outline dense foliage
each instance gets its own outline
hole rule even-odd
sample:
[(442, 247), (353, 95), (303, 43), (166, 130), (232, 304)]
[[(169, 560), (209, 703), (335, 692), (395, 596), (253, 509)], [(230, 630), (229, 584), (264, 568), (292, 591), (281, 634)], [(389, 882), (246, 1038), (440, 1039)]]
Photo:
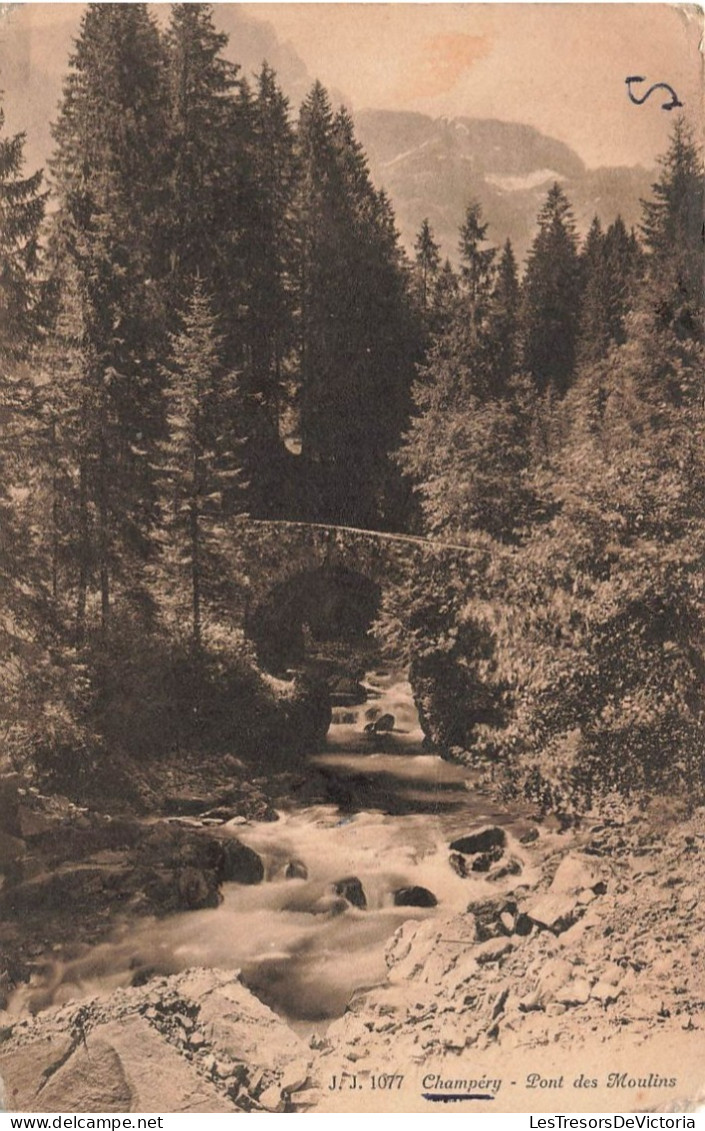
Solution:
[[(458, 571), (389, 596), (379, 630), (393, 639), (414, 634), (416, 688), (434, 740), (503, 762), (511, 783), (546, 808), (571, 813), (586, 808), (601, 791), (680, 789), (701, 797), (705, 771), (703, 615), (703, 556), (705, 545), (702, 251), (693, 217), (703, 215), (702, 177), (693, 141), (681, 120), (645, 214), (643, 248), (618, 219), (605, 234), (596, 220), (579, 258), (565, 200), (557, 188), (549, 194), (522, 286), (513, 376), (507, 381), (487, 343), (492, 334), (472, 335), (468, 287), (460, 280), (461, 301), (450, 329), (437, 336), (415, 391), (418, 410), (399, 457), (422, 497), (428, 530), (481, 549), (486, 565), (472, 576)], [(557, 334), (561, 352), (549, 345)]]
[(65, 782), (84, 783), (120, 751), (140, 757), (203, 745), (258, 750), (279, 733), (273, 719), (286, 696), (261, 677), (239, 623), (244, 585), (231, 517), (239, 513), (423, 533), (456, 548), (404, 586), (388, 586), (377, 629), (388, 648), (408, 661), (427, 733), (442, 749), (499, 761), (512, 784), (548, 809), (579, 811), (602, 789), (703, 788), (703, 606), (704, 504), (702, 166), (685, 119), (678, 120), (638, 234), (596, 218), (581, 245), (570, 203), (558, 184), (548, 192), (523, 272), (509, 243), (494, 247), (479, 204), (470, 200), (460, 229), (456, 268), (443, 255), (425, 219), (409, 260), (400, 247), (390, 200), (374, 186), (350, 116), (316, 83), (295, 117), (269, 65), (249, 84), (230, 60), (208, 4), (175, 5), (163, 31), (144, 3), (87, 5), (55, 123), (49, 209), (41, 174), (23, 175), (23, 137), (0, 136), (0, 638), (2, 755)]

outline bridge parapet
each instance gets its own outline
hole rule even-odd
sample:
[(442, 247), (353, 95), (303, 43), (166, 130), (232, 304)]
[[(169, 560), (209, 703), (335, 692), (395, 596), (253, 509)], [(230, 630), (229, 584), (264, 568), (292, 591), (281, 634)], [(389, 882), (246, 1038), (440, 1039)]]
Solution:
[(350, 527), (279, 520), (260, 520), (242, 516), (234, 519), (229, 533), (233, 538), (247, 594), (246, 607), (248, 616), (277, 588), (298, 575), (322, 569), (343, 570), (359, 574), (380, 586), (401, 582), (412, 573), (435, 562), (468, 564), (477, 557), (480, 546), (457, 545), (405, 534), (397, 534)]

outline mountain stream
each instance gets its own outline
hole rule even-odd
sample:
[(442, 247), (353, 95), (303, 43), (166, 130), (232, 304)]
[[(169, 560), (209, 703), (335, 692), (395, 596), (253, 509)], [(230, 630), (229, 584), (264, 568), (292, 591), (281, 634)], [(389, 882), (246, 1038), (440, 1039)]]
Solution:
[[(449, 865), (449, 842), (489, 822), (511, 827), (517, 815), (489, 800), (472, 771), (424, 751), (423, 738), (409, 683), (397, 674), (372, 670), (364, 681), (368, 701), (357, 707), (335, 707), (326, 749), (309, 760), (330, 786), (330, 804), (292, 805), (273, 823), (230, 822), (232, 834), (259, 853), (265, 864), (265, 881), (258, 885), (224, 884), (222, 902), (217, 909), (184, 912), (161, 919), (130, 921), (118, 927), (111, 938), (70, 961), (59, 961), (17, 992), (9, 1008), (14, 1013), (37, 1008), (36, 994), (55, 1005), (133, 983), (136, 970), (164, 974), (195, 966), (239, 969), (243, 980), (260, 998), (295, 1025), (305, 1026), (341, 1015), (354, 992), (385, 980), (385, 947), (394, 932), (404, 921), (465, 910), (470, 901), (488, 895), (484, 876), (461, 878)], [(410, 888), (431, 893), (436, 905), (425, 907), (395, 904)], [(393, 730), (369, 735), (364, 728), (383, 715), (393, 715)]]

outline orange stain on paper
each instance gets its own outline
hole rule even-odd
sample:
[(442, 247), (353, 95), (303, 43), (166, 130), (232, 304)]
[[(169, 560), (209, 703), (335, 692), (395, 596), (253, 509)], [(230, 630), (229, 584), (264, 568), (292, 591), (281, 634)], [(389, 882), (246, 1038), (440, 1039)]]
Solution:
[(405, 68), (405, 72), (393, 91), (395, 98), (406, 101), (414, 101), (421, 97), (434, 97), (451, 91), (466, 71), (490, 53), (491, 43), (489, 36), (460, 33), (445, 33), (426, 38), (419, 46), (414, 58)]

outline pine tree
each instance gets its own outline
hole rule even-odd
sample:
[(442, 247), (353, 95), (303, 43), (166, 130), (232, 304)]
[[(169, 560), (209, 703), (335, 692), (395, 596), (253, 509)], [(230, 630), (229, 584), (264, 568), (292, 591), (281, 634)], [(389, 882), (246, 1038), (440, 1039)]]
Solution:
[(605, 357), (611, 345), (623, 343), (626, 337), (625, 318), (634, 301), (640, 272), (641, 255), (638, 245), (627, 231), (619, 215), (604, 233), (597, 216), (593, 221), (580, 256), (581, 276), (581, 302), (578, 359), (581, 364), (589, 364)]
[(438, 275), (441, 263), (439, 246), (434, 239), (427, 217), (422, 222), (415, 241), (415, 269), (421, 309), (425, 314), (429, 309), (433, 287)]
[(427, 532), (463, 541), (479, 530), (501, 541), (519, 541), (534, 502), (524, 483), (530, 454), (531, 399), (521, 382), (513, 380), (518, 288), (512, 245), (506, 244), (496, 275), (492, 270), (495, 249), (483, 249), (488, 225), (482, 223), (479, 207), (471, 207), (461, 232), (466, 278), (451, 301), (448, 318), (434, 339), (413, 391), (416, 410), (397, 457), (420, 498)]
[(301, 166), (300, 238), (301, 258), (301, 416), (302, 454), (316, 479), (319, 503), (330, 520), (355, 525), (378, 524), (383, 505), (390, 507), (396, 475), (387, 462), (410, 410), (409, 394), (418, 338), (413, 322), (407, 275), (388, 198), (375, 191), (349, 116), (344, 110), (333, 116), (325, 90), (317, 83), (302, 106), (298, 135)]
[(47, 567), (43, 556), (45, 516), (43, 507), (41, 459), (45, 455), (39, 394), (35, 377), (35, 359), (43, 331), (39, 277), (39, 239), (45, 204), (41, 172), (24, 176), (24, 135), (4, 136), (4, 115), (0, 109), (0, 682), (0, 728), (4, 737), (0, 761), (24, 765), (34, 752), (34, 739), (48, 710), (48, 671), (52, 670), (46, 647), (53, 631)]
[[(170, 292), (178, 308), (178, 296), (196, 274), (207, 280), (222, 315), (232, 323), (239, 299), (234, 289), (233, 260), (237, 260), (243, 219), (239, 214), (247, 133), (247, 106), (239, 100), (238, 68), (223, 57), (228, 37), (214, 29), (211, 5), (198, 3), (173, 4), (170, 22), (165, 35), (166, 79), (168, 94), (168, 194), (165, 203), (165, 247), (169, 262)], [(226, 320), (222, 331), (227, 334), (231, 327)]]
[(241, 230), (236, 258), (240, 265), (242, 286), (238, 334), (242, 349), (243, 414), (241, 424), (246, 441), (242, 454), (250, 485), (249, 504), (254, 514), (278, 517), (287, 511), (292, 492), (290, 462), (281, 435), (291, 418), (296, 365), (295, 356), (299, 295), (297, 229), (298, 169), (295, 132), (289, 117), (289, 106), (269, 65), (263, 64), (253, 94), (243, 91), (248, 131), (243, 163), (243, 189), (240, 196)]
[(167, 368), (165, 394), (168, 407), (168, 438), (163, 447), (163, 517), (165, 530), (163, 564), (166, 574), (171, 576), (177, 610), (184, 590), (189, 592), (190, 643), (195, 654), (200, 653), (205, 609), (219, 571), (224, 569), (218, 524), (227, 506), (227, 500), (240, 476), (237, 447), (228, 428), (228, 421), (236, 410), (237, 388), (235, 377), (222, 369), (223, 338), (218, 333), (211, 300), (201, 280), (196, 280), (181, 317), (182, 328), (171, 336), (171, 357)]
[[(44, 214), (45, 196), (41, 191), (42, 173), (38, 172), (28, 178), (23, 176), (25, 134), (18, 134), (11, 137), (0, 137), (0, 422), (2, 426), (2, 444), (0, 448), (0, 587), (6, 594), (10, 610), (21, 589), (19, 573), (16, 569), (22, 541), (17, 505), (11, 494), (12, 486), (29, 487), (32, 434), (33, 388), (25, 362), (37, 337), (38, 279), (37, 275), (39, 233)], [(4, 113), (0, 109), (0, 133), (4, 125)]]
[(580, 324), (577, 354), (581, 362), (589, 362), (605, 356), (611, 337), (608, 322), (608, 272), (606, 258), (605, 237), (599, 217), (594, 216), (580, 256), (581, 290)]
[[(43, 218), (46, 194), (41, 192), (42, 174), (39, 170), (28, 178), (22, 175), (25, 134), (18, 134), (12, 137), (0, 137), (0, 359), (4, 364), (21, 356), (32, 340), (35, 330), (34, 310), (37, 300), (38, 233)], [(0, 108), (0, 136), (4, 126), (4, 113)]]
[(298, 172), (295, 131), (290, 120), (288, 101), (277, 84), (274, 71), (265, 63), (258, 77), (252, 104), (252, 154), (254, 215), (251, 230), (251, 250), (247, 262), (247, 338), (250, 344), (252, 373), (249, 385), (265, 410), (274, 434), (278, 439), (287, 362), (294, 344), (297, 277), (296, 203), (298, 191)]
[[(46, 194), (42, 192), (42, 172), (37, 172), (28, 178), (23, 175), (25, 135), (21, 133), (10, 137), (0, 136), (0, 420), (2, 435), (0, 454), (0, 586), (8, 593), (11, 608), (14, 588), (19, 589), (19, 577), (13, 578), (16, 563), (13, 559), (22, 542), (17, 504), (13, 502), (10, 492), (12, 486), (23, 486), (26, 492), (30, 480), (36, 422), (35, 394), (27, 364), (32, 348), (38, 340), (39, 266), (39, 234), (44, 212)], [(4, 113), (0, 108), (0, 135), (4, 126)]]
[(655, 305), (659, 306), (661, 320), (676, 327), (681, 335), (703, 337), (703, 310), (705, 306), (705, 284), (703, 270), (703, 217), (705, 213), (705, 184), (702, 159), (694, 140), (693, 130), (682, 115), (676, 122), (669, 149), (661, 161), (662, 175), (652, 187), (654, 199), (643, 202), (643, 218), (641, 229), (647, 251), (647, 267)]
[(604, 251), (606, 266), (606, 318), (610, 340), (621, 345), (627, 338), (627, 316), (635, 304), (637, 293), (643, 274), (643, 251), (634, 232), (628, 233), (621, 216), (617, 216), (614, 222), (609, 226), (605, 235)]
[(538, 217), (538, 231), (530, 250), (522, 290), (522, 317), (523, 367), (532, 376), (540, 392), (551, 389), (561, 397), (570, 385), (574, 375), (579, 317), (580, 277), (575, 225), (570, 204), (557, 182), (550, 190)]
[(494, 275), (494, 263), (497, 250), (493, 247), (483, 247), (487, 240), (488, 222), (482, 222), (482, 210), (480, 204), (475, 201), (468, 206), (464, 222), (461, 228), (459, 245), (461, 286), (467, 298), (471, 325), (476, 333), (482, 328), (489, 311), (490, 299)]
[[(90, 558), (96, 565), (99, 580), (102, 627), (107, 630), (115, 582), (119, 577), (136, 597), (140, 592), (139, 572), (150, 551), (156, 499), (153, 454), (164, 427), (158, 358), (164, 339), (164, 306), (159, 282), (162, 253), (159, 237), (164, 188), (166, 121), (163, 56), (157, 27), (143, 4), (90, 4), (84, 13), (54, 133), (57, 145), (52, 165), (59, 203), (53, 235), (57, 258), (71, 263), (61, 274), (73, 289), (71, 301), (80, 307), (83, 384), (83, 448), (79, 459), (83, 513), (95, 512)], [(83, 517), (77, 519), (77, 528), (87, 530)]]
[(531, 400), (518, 388), (514, 395), (497, 398), (486, 395), (486, 390), (493, 381), (492, 374), (483, 373), (477, 358), (467, 364), (454, 358), (451, 343), (445, 341), (442, 354), (437, 344), (433, 349), (414, 389), (416, 410), (397, 457), (405, 473), (410, 477), (421, 500), (427, 533), (456, 541), (472, 540), (478, 530), (510, 543), (520, 541), (534, 505), (525, 478), (530, 456)]
[(511, 241), (507, 238), (497, 267), (490, 305), (490, 333), (493, 339), (495, 354), (494, 368), (498, 392), (508, 389), (510, 380), (517, 366), (518, 358), (518, 343), (520, 292), (516, 261)]
[(332, 444), (327, 423), (326, 386), (334, 377), (327, 372), (330, 366), (327, 329), (338, 315), (335, 309), (337, 279), (333, 273), (340, 259), (336, 246), (336, 207), (340, 205), (337, 192), (334, 155), (332, 141), (333, 115), (326, 92), (320, 83), (316, 83), (301, 107), (297, 135), (299, 159), (302, 172), (298, 212), (299, 222), (301, 314), (300, 319), (300, 390), (302, 455), (312, 465), (329, 462), (333, 455)]
[(97, 528), (95, 490), (103, 400), (97, 366), (91, 363), (93, 353), (87, 330), (86, 305), (79, 264), (65, 252), (65, 232), (57, 231), (57, 224), (51, 229), (46, 254), (47, 277), (45, 291), (46, 327), (41, 347), (35, 353), (34, 361), (40, 374), (41, 414), (45, 432), (44, 469), (47, 516), (45, 552), (51, 561), (51, 585), (55, 621), (61, 625), (63, 639), (81, 648), (86, 641), (89, 607), (89, 592), (95, 578)]
[(449, 259), (447, 257), (438, 273), (431, 295), (431, 308), (429, 314), (429, 327), (432, 335), (438, 336), (448, 329), (450, 323), (456, 315), (460, 301), (460, 284), (459, 279)]

